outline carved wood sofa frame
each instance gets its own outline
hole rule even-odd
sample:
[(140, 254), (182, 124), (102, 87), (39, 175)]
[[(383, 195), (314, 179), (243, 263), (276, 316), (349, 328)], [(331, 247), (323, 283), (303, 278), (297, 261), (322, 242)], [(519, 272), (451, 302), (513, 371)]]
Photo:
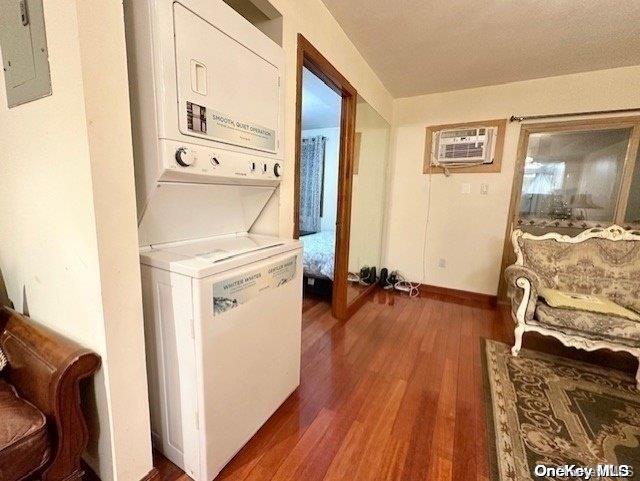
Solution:
[[(636, 386), (640, 391), (640, 346), (633, 347), (612, 341), (602, 340), (595, 340), (568, 334), (552, 328), (526, 323), (526, 313), (532, 293), (531, 280), (524, 276), (515, 278), (515, 285), (523, 290), (523, 297), (514, 313), (512, 309), (512, 316), (516, 325), (514, 330), (515, 342), (511, 351), (513, 356), (517, 356), (522, 346), (522, 339), (525, 332), (537, 332), (543, 335), (553, 337), (561, 342), (566, 346), (591, 351), (606, 349), (617, 352), (627, 352), (638, 359), (639, 365), (636, 374)], [(517, 258), (513, 266), (524, 267), (523, 253), (520, 247), (519, 239), (544, 240), (551, 239), (563, 243), (577, 244), (593, 238), (605, 239), (613, 241), (635, 241), (640, 242), (640, 230), (627, 230), (615, 224), (608, 228), (593, 228), (585, 231), (573, 237), (556, 233), (549, 233), (538, 236), (517, 229), (512, 234), (512, 242)]]

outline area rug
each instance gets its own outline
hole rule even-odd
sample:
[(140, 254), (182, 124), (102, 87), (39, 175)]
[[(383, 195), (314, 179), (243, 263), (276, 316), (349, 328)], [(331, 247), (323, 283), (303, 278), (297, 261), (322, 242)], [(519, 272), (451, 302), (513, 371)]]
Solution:
[[(552, 479), (640, 479), (640, 397), (633, 378), (621, 372), (542, 353), (523, 349), (517, 357), (511, 357), (509, 345), (483, 339), (483, 356), (489, 456), (492, 480), (509, 481)], [(576, 471), (577, 468), (593, 469), (593, 471)]]

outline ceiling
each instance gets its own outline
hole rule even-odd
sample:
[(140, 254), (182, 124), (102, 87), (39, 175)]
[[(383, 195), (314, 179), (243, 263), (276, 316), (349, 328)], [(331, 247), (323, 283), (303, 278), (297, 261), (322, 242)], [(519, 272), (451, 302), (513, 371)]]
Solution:
[(393, 96), (397, 98), (429, 93), (454, 90), (587, 71), (640, 64), (640, 0), (322, 0)]
[(304, 67), (303, 74), (302, 115), (302, 130), (337, 127), (340, 125), (341, 107), (341, 97), (330, 88), (316, 76)]

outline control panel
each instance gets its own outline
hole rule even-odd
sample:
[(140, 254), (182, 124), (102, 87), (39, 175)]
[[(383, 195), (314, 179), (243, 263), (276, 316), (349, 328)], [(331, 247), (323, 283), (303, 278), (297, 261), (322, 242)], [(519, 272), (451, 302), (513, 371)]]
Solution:
[(277, 185), (281, 180), (283, 173), (282, 161), (219, 149), (214, 149), (197, 145), (167, 140), (160, 140), (162, 155), (163, 173), (160, 180), (172, 181), (171, 180), (194, 182), (213, 183), (228, 182), (261, 185)]

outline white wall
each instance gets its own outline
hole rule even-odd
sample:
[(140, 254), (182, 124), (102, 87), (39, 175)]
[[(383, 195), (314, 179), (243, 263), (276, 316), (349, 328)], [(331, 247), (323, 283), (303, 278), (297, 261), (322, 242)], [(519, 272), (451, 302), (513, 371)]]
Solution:
[(393, 116), (393, 99), (325, 6), (320, 0), (272, 0), (273, 4), (283, 16), (283, 46), (285, 53), (286, 78), (285, 83), (285, 170), (279, 192), (280, 213), (279, 218), (279, 235), (291, 237), (293, 232), (293, 200), (294, 178), (296, 98), (297, 39), (297, 33), (302, 33), (349, 81), (363, 98), (367, 100), (390, 124)]
[(19, 311), (28, 309), (32, 318), (95, 350), (102, 356), (102, 367), (86, 397), (85, 409), (89, 415), (90, 445), (86, 458), (103, 480), (139, 480), (151, 470), (151, 458), (138, 263), (127, 82), (121, 2), (52, 1), (43, 2), (51, 68), (53, 96), (7, 110), (3, 79), (0, 83), (0, 224), (0, 264), (10, 297)]
[[(386, 257), (387, 267), (400, 269), (408, 279), (429, 284), (489, 294), (497, 293), (503, 241), (506, 227), (514, 165), (520, 128), (518, 123), (509, 123), (507, 127), (502, 172), (497, 174), (455, 174), (448, 178), (442, 175), (424, 176), (422, 170), (426, 126), (489, 119), (508, 118), (512, 115), (529, 115), (638, 107), (640, 103), (640, 67), (628, 67), (512, 83), (501, 85), (399, 99), (395, 101), (395, 119), (392, 146), (393, 171)], [(425, 276), (423, 276), (423, 252), (426, 217), (430, 212), (426, 240)], [(461, 195), (461, 183), (471, 183), (471, 195)], [(480, 196), (480, 183), (489, 183), (489, 195)], [(446, 268), (437, 267), (440, 258), (446, 261)]]
[[(77, 4), (83, 81), (92, 178), (94, 208), (100, 268), (101, 292), (109, 376), (109, 391), (111, 410), (111, 427), (114, 480), (140, 480), (152, 470), (149, 413), (139, 259), (137, 223), (125, 39), (122, 2), (88, 2), (79, 0)], [(109, 66), (107, 76), (104, 66)]]
[(310, 129), (302, 131), (302, 138), (308, 138), (318, 136), (322, 136), (326, 137), (325, 152), (325, 168), (323, 190), (323, 214), (321, 220), (321, 231), (334, 231), (336, 227), (338, 184), (338, 178), (340, 135), (340, 128), (324, 128), (322, 129)]

